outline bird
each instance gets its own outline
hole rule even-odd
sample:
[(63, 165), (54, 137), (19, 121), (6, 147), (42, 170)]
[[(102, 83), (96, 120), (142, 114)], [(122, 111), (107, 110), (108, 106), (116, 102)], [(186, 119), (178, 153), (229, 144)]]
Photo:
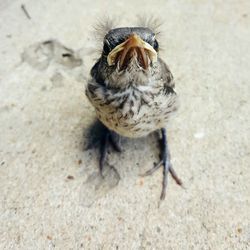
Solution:
[(160, 131), (160, 161), (142, 176), (147, 176), (152, 174), (162, 166), (163, 168), (163, 174), (162, 189), (160, 199), (165, 200), (169, 172), (178, 185), (182, 186), (182, 181), (177, 175), (171, 163), (167, 137), (166, 127), (172, 115), (178, 110), (179, 104), (179, 99), (175, 90), (175, 82), (172, 74), (167, 65), (159, 55), (160, 46), (157, 37), (157, 33), (148, 27), (140, 26), (133, 27), (121, 27), (113, 28), (107, 31), (103, 38), (103, 47), (99, 58), (91, 69), (90, 76), (86, 88), (86, 95), (95, 110), (98, 120), (105, 126), (105, 134), (100, 146), (100, 153), (99, 166), (101, 175), (106, 161), (108, 146), (112, 145), (116, 151), (121, 152), (121, 148), (119, 144), (119, 137), (137, 138), (144, 137), (156, 131)]

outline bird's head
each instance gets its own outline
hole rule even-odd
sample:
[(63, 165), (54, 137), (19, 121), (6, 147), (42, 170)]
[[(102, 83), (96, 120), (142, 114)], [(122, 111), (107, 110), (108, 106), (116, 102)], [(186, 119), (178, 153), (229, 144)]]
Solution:
[(111, 84), (122, 84), (127, 83), (133, 79), (133, 81), (146, 81), (152, 69), (157, 63), (158, 52), (159, 48), (158, 41), (156, 40), (155, 33), (148, 28), (138, 27), (134, 27), (132, 28), (118, 28), (110, 30), (105, 36), (103, 42), (103, 48), (100, 63), (101, 61), (99, 70), (103, 71), (102, 74), (105, 81)]

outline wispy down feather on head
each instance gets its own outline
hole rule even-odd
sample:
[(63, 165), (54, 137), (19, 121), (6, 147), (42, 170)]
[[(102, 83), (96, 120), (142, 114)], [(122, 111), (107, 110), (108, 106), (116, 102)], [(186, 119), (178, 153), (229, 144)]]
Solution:
[(101, 19), (100, 19), (95, 23), (93, 27), (94, 29), (94, 33), (93, 33), (96, 40), (98, 42), (102, 43), (105, 36), (110, 30), (115, 28), (117, 27), (117, 23), (116, 23), (115, 19), (111, 19), (111, 18), (106, 16)]
[[(99, 50), (97, 51), (101, 53), (103, 40), (106, 34), (111, 30), (115, 28), (124, 27), (126, 26), (120, 24), (121, 20), (118, 21), (118, 18), (113, 18), (106, 16), (100, 18), (94, 25), (93, 27), (94, 31), (93, 33), (95, 41), (98, 43)], [(133, 27), (140, 27), (149, 28), (156, 36), (158, 41), (162, 41), (162, 29), (163, 21), (159, 18), (152, 15), (148, 15), (144, 14), (146, 15), (138, 15), (135, 20), (134, 23)], [(162, 51), (162, 46), (161, 49)]]
[(161, 27), (163, 23), (158, 17), (154, 17), (152, 14), (151, 16), (145, 15), (139, 15), (137, 18), (137, 26), (141, 27), (145, 27), (151, 29), (156, 35), (157, 37), (161, 32)]

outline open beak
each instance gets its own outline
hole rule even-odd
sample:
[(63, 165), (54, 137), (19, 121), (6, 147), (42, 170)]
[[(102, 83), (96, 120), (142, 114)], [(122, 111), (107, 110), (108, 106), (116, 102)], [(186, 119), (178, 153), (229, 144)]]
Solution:
[(119, 68), (121, 69), (125, 69), (128, 65), (131, 60), (135, 58), (139, 64), (142, 68), (147, 69), (151, 61), (153, 63), (157, 61), (157, 53), (151, 45), (141, 39), (138, 35), (134, 34), (131, 34), (126, 41), (116, 46), (108, 55), (107, 59), (109, 66), (113, 65), (118, 64)]

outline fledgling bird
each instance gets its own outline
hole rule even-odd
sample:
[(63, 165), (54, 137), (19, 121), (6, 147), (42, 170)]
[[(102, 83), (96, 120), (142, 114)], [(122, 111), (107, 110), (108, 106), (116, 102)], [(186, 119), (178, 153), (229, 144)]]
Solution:
[(170, 117), (178, 108), (178, 101), (176, 92), (174, 90), (174, 82), (173, 77), (168, 67), (165, 63), (159, 56), (159, 44), (157, 40), (156, 35), (150, 28), (144, 27), (125, 27), (112, 29), (108, 31), (103, 40), (103, 49), (100, 57), (91, 70), (91, 78), (88, 83), (86, 90), (86, 94), (91, 103), (94, 107), (98, 118), (104, 125), (107, 129), (101, 148), (101, 154), (99, 163), (101, 172), (103, 168), (106, 158), (108, 144), (112, 144), (117, 151), (120, 151), (120, 147), (116, 142), (117, 135), (134, 138), (146, 136), (154, 131), (161, 130), (161, 159), (153, 168), (144, 174), (148, 176), (163, 165), (163, 185), (161, 195), (161, 199), (165, 199), (168, 171), (172, 176), (178, 185), (182, 185), (181, 181), (176, 174), (171, 164), (167, 141), (166, 131), (165, 127)]

